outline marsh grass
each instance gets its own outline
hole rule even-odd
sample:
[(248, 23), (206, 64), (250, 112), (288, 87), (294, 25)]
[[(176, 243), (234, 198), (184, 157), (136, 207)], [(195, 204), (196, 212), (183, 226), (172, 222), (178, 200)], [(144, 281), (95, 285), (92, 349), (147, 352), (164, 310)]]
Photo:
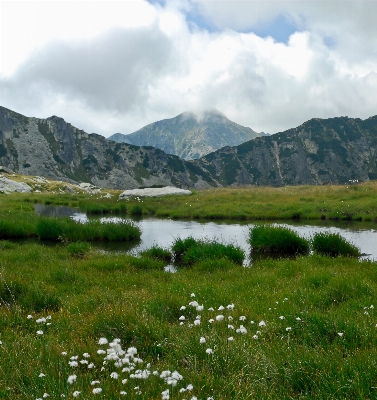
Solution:
[(192, 265), (200, 261), (207, 260), (226, 259), (236, 264), (242, 265), (246, 255), (242, 249), (232, 244), (228, 244), (228, 245), (220, 243), (214, 240), (204, 239), (195, 239), (191, 237), (185, 238), (187, 239), (175, 238), (172, 248), (175, 261), (183, 265)]
[(61, 218), (39, 217), (36, 227), (36, 232), (41, 240), (65, 241), (126, 241), (140, 239), (141, 231), (133, 222), (124, 220), (117, 221), (115, 222), (109, 221), (102, 223), (96, 220), (88, 222), (84, 224), (76, 222), (68, 218)]
[[(126, 390), (129, 398), (161, 399), (161, 392), (169, 387), (172, 400), (197, 396), (200, 400), (212, 397), (218, 400), (255, 398), (280, 400), (287, 398), (318, 399), (373, 398), (376, 381), (377, 337), (374, 304), (377, 294), (376, 263), (358, 261), (348, 257), (329, 258), (317, 255), (278, 260), (266, 259), (255, 262), (252, 268), (244, 268), (225, 259), (201, 261), (172, 275), (151, 267), (158, 261), (119, 254), (99, 253), (94, 249), (83, 258), (72, 258), (64, 245), (49, 247), (34, 243), (2, 247), (0, 263), (2, 278), (1, 294), (12, 305), (0, 307), (1, 397), (5, 399), (43, 398), (45, 392), (52, 398), (72, 397), (75, 390), (81, 391), (79, 398), (95, 398), (118, 399), (120, 390)], [(123, 349), (133, 345), (144, 362), (135, 368), (144, 369), (149, 362), (151, 371), (178, 370), (184, 379), (175, 389), (165, 385), (161, 378), (152, 376), (145, 380), (130, 378), (109, 360), (105, 366), (98, 353), (98, 340), (102, 335), (109, 339), (120, 338)], [(85, 364), (70, 368), (68, 363), (73, 355), (81, 360), (87, 351), (97, 368), (90, 370)], [(93, 395), (90, 381), (100, 379), (101, 395)], [(124, 383), (109, 376), (115, 371), (129, 379)], [(193, 392), (178, 394), (178, 388), (193, 384)], [(77, 374), (77, 381), (71, 385), (66, 380), (72, 374)], [(42, 295), (40, 300), (33, 299), (36, 288)], [(246, 333), (236, 333), (241, 324), (246, 329)], [(137, 385), (143, 393), (140, 397), (134, 389)], [(200, 325), (193, 324), (200, 315)], [(37, 323), (42, 317), (51, 319)], [(209, 348), (214, 351), (211, 355), (205, 351)], [(205, 338), (205, 343), (198, 342), (201, 337)]]
[(150, 248), (140, 252), (140, 256), (142, 257), (155, 259), (167, 262), (171, 262), (172, 258), (172, 253), (168, 250), (155, 245)]
[(312, 242), (313, 250), (318, 254), (330, 256), (334, 257), (341, 256), (358, 257), (361, 255), (359, 249), (354, 245), (350, 243), (339, 234), (337, 233), (328, 233), (322, 232), (314, 235)]
[(257, 253), (270, 254), (287, 255), (308, 254), (310, 248), (309, 243), (306, 239), (302, 238), (291, 229), (285, 227), (270, 225), (256, 225), (250, 229), (249, 241), (253, 252)]

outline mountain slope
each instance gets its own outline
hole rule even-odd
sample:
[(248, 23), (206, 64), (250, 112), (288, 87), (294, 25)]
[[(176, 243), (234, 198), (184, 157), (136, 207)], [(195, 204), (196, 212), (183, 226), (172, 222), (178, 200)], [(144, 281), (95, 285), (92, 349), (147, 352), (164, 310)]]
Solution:
[(363, 120), (344, 117), (325, 119), (311, 119), (300, 126), (268, 137), (260, 137), (235, 147), (227, 147), (205, 156), (195, 162), (198, 168), (206, 170), (213, 180), (224, 186), (252, 184), (272, 186), (314, 184), (344, 184), (354, 180), (365, 181), (372, 179), (377, 179), (377, 116)]
[(216, 185), (206, 173), (176, 156), (166, 154), (161, 150), (150, 147), (142, 147), (110, 141), (100, 135), (87, 133), (76, 128), (62, 119), (55, 116), (45, 119), (29, 118), (0, 106), (0, 164), (18, 173), (28, 175), (37, 175), (52, 179), (65, 181), (73, 183), (80, 182), (89, 182), (104, 188), (123, 189), (133, 189), (141, 186), (164, 185), (170, 185), (188, 188), (203, 188)]
[(166, 153), (173, 154), (185, 159), (196, 159), (201, 157), (225, 146), (235, 146), (254, 138), (265, 134), (258, 134), (251, 129), (237, 124), (231, 121), (218, 111), (214, 109), (206, 111), (198, 117), (193, 112), (186, 112), (179, 115), (174, 118), (162, 120), (148, 125), (133, 133), (128, 135), (117, 133), (107, 139), (141, 146), (149, 145), (161, 149)]

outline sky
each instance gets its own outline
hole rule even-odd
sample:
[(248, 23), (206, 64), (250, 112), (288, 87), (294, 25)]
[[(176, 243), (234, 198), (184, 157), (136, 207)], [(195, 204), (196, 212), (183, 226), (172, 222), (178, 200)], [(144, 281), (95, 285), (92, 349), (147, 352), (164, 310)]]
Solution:
[(208, 108), (216, 108), (232, 120), (258, 132), (275, 133), (297, 126), (312, 118), (355, 117), (364, 119), (377, 114), (377, 0), (345, 0), (152, 0), (102, 1), (4, 1), (0, 0), (0, 105), (27, 116), (45, 118), (56, 115), (80, 129), (107, 137), (117, 132), (128, 134), (150, 123), (189, 111), (199, 112)]

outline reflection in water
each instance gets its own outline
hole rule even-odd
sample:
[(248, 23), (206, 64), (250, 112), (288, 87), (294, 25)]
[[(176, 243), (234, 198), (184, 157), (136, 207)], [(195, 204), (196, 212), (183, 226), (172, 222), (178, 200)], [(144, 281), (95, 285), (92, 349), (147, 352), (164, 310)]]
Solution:
[[(97, 244), (101, 249), (115, 251), (127, 251), (136, 254), (140, 251), (155, 245), (166, 248), (170, 248), (175, 238), (179, 237), (183, 239), (189, 237), (215, 239), (227, 244), (231, 243), (241, 247), (249, 256), (250, 248), (248, 242), (249, 227), (255, 224), (251, 222), (233, 221), (209, 222), (187, 221), (153, 218), (137, 219), (138, 224), (142, 231), (141, 240), (136, 242), (106, 243)], [(308, 239), (318, 232), (327, 232), (338, 233), (346, 239), (360, 248), (361, 252), (369, 255), (367, 259), (377, 260), (377, 233), (376, 224), (345, 221), (341, 222), (329, 221), (305, 221), (305, 223), (297, 221), (275, 221), (280, 225), (287, 226)], [(67, 207), (59, 207), (35, 205), (36, 212), (42, 215), (69, 216), (77, 221), (86, 222), (88, 218), (85, 213), (80, 213), (79, 209), (75, 209)], [(99, 218), (104, 222), (108, 220), (116, 221), (125, 219), (118, 217), (106, 217), (90, 216), (90, 218)]]

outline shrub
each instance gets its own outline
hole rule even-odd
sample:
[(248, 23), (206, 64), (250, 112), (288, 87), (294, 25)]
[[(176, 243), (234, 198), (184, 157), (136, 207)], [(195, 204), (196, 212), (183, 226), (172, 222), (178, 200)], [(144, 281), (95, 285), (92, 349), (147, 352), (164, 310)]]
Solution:
[(256, 225), (250, 229), (250, 244), (252, 247), (253, 252), (257, 253), (286, 255), (305, 254), (309, 253), (309, 242), (305, 239), (298, 236), (295, 232), (288, 228), (278, 226), (260, 225)]
[(167, 250), (157, 246), (153, 246), (149, 249), (145, 250), (140, 253), (141, 257), (151, 258), (154, 259), (161, 260), (166, 262), (170, 262), (172, 258), (172, 255), (169, 250)]
[(357, 257), (360, 256), (360, 252), (358, 248), (347, 241), (342, 236), (337, 233), (327, 233), (324, 232), (315, 234), (312, 243), (313, 249), (316, 253), (332, 257), (341, 256)]

